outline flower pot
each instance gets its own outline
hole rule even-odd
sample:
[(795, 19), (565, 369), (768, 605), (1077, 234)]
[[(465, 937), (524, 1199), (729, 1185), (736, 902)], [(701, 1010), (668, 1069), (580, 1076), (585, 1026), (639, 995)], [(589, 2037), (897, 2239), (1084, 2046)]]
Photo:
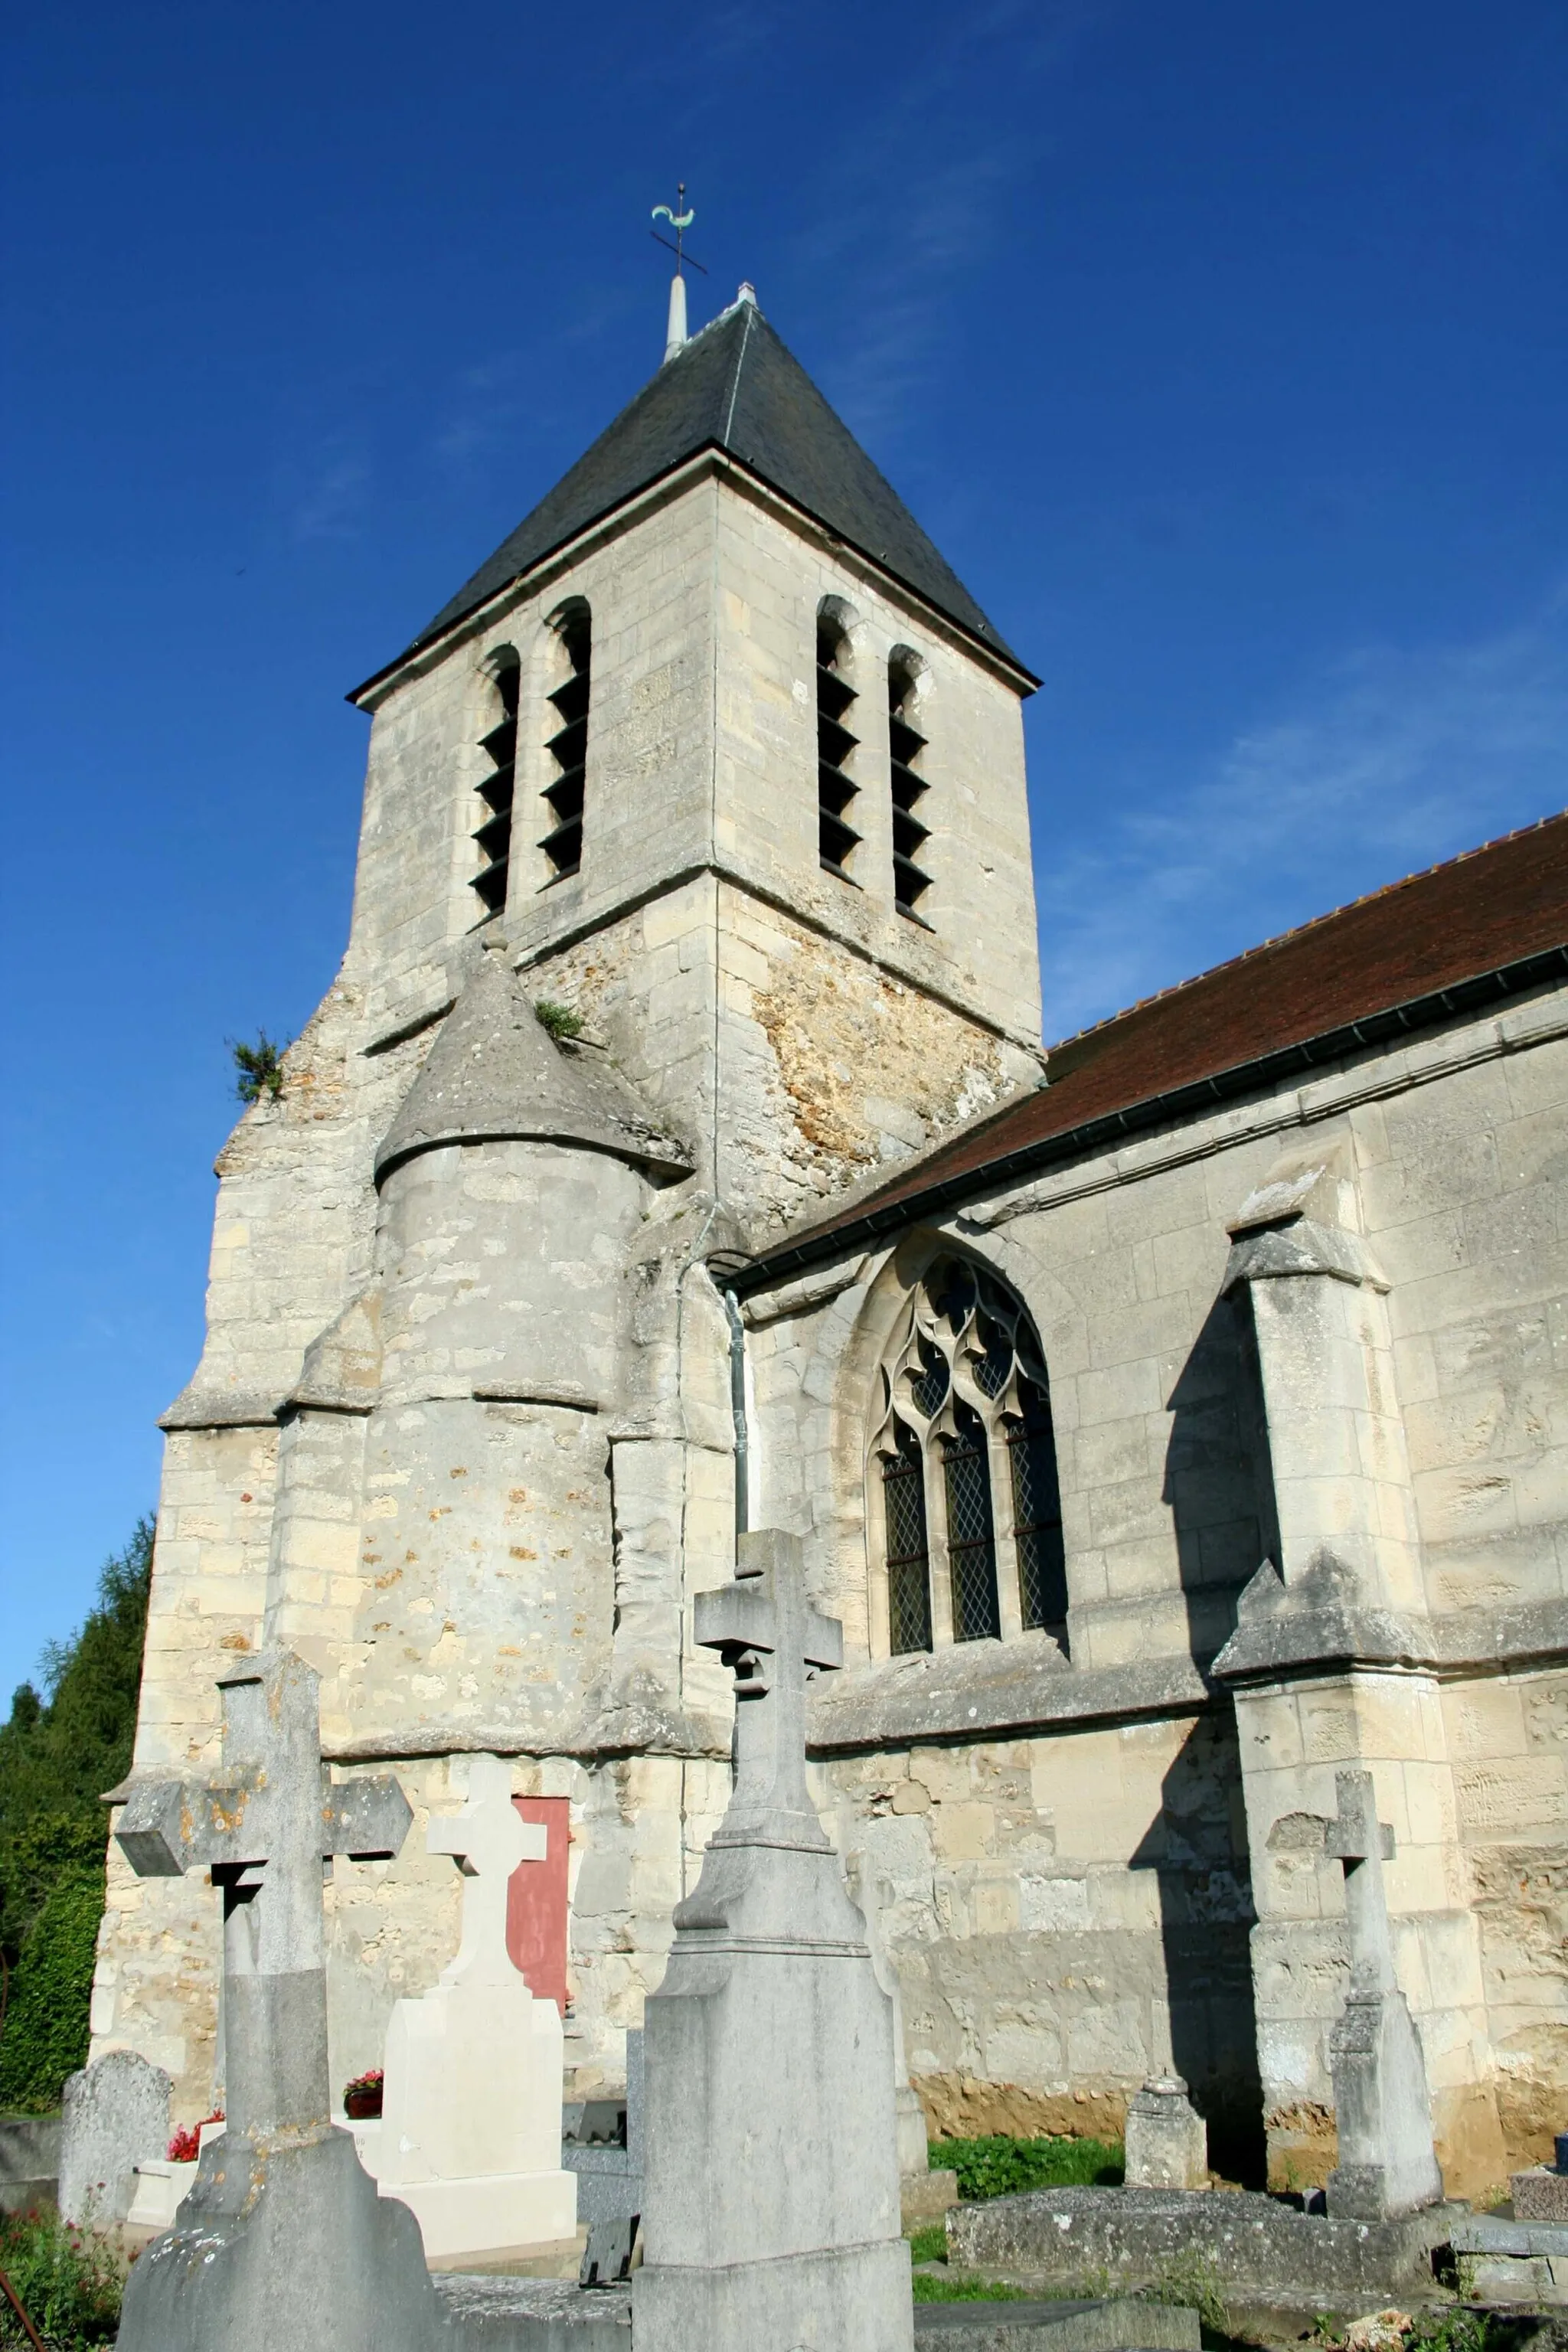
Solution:
[(383, 2113), (383, 2086), (378, 2084), (373, 2086), (349, 2089), (344, 2095), (344, 2110), (346, 2116), (352, 2120), (379, 2119)]

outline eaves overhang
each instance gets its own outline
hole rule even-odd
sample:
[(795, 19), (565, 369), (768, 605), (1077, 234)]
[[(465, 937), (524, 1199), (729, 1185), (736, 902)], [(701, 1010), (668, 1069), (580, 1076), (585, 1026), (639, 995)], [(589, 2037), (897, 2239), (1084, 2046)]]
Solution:
[[(887, 1243), (913, 1225), (1020, 1181), (1215, 1105), (1266, 1089), (1290, 1077), (1482, 1008), (1568, 972), (1567, 942), (1426, 994), (1394, 1005), (1045, 1137), (971, 1169), (762, 1254), (745, 1263), (725, 1262), (722, 1285), (742, 1297), (844, 1254)], [(1010, 1102), (996, 1115), (999, 1122), (1017, 1107)]]

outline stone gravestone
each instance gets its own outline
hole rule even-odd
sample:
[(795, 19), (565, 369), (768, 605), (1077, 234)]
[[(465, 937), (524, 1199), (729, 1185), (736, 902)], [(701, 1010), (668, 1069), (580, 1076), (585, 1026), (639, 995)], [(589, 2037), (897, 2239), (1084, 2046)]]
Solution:
[(58, 2201), (62, 2219), (70, 2223), (105, 2227), (125, 2222), (135, 2191), (135, 2167), (141, 2162), (165, 2158), (170, 2134), (171, 2076), (131, 2050), (112, 2050), (68, 2078), (64, 2091)]
[(1442, 2199), (1443, 2184), (1433, 2145), (1428, 2090), (1419, 2035), (1394, 1975), (1382, 1863), (1394, 1853), (1393, 1832), (1377, 1820), (1372, 1775), (1363, 1769), (1337, 1772), (1338, 1816), (1328, 1824), (1326, 1851), (1343, 1864), (1352, 1978), (1344, 2009), (1331, 2035), (1330, 2053), (1335, 2100), (1339, 2162), (1326, 2183), (1330, 2216), (1376, 2221), (1415, 2210)]
[(697, 1641), (719, 1651), (736, 1675), (735, 1780), (729, 1811), (708, 1849), (697, 1888), (674, 1912), (676, 1934), (664, 1981), (645, 2005), (646, 2122), (645, 2263), (633, 2276), (634, 2337), (645, 2352), (912, 2352), (912, 2308), (908, 2250), (900, 2234), (891, 2005), (874, 1977), (864, 1926), (808, 1794), (805, 1769), (805, 1698), (807, 1671), (840, 1664), (841, 1630), (806, 1604), (798, 1538), (773, 1531), (742, 1537), (735, 1581), (696, 1598)]
[(611, 2100), (591, 2100), (569, 2111), (561, 2159), (577, 2177), (579, 2217), (593, 2230), (596, 2225), (628, 2220), (641, 2214), (644, 2191), (644, 2034), (639, 2028), (626, 2032), (626, 2086), (624, 2110)]
[(206, 1864), (223, 1895), (226, 2135), (207, 2143), (177, 2227), (144, 2251), (126, 2285), (119, 2352), (431, 2352), (446, 2327), (412, 2215), (378, 2197), (347, 2136), (331, 2126), (322, 1899), (322, 1860), (337, 1853), (365, 1858), (396, 1853), (413, 1816), (400, 1788), (389, 1775), (329, 1786), (319, 1752), (319, 1677), (297, 1654), (275, 1646), (222, 1676), (223, 1764), (210, 1778), (133, 1788), (116, 1835), (139, 1875), (173, 1875)]
[(429, 1993), (395, 2003), (386, 2042), (383, 2116), (376, 2159), (380, 2191), (405, 2202), (420, 2221), (427, 2260), (441, 2268), (528, 2256), (574, 2246), (576, 2226), (576, 2179), (562, 2166), (563, 2036), (560, 2011), (553, 1999), (537, 1998), (508, 1954), (508, 1884), (520, 1865), (545, 1859), (547, 1829), (521, 1819), (512, 1802), (509, 1763), (492, 1755), (473, 1757), (468, 1799), (460, 1814), (429, 1823), (427, 1849), (453, 1855), (465, 1877), (459, 1952)]
[(1186, 2082), (1173, 2073), (1150, 2078), (1130, 2102), (1124, 2126), (1125, 2183), (1129, 2188), (1197, 2190), (1208, 2186), (1206, 2125), (1191, 2105)]

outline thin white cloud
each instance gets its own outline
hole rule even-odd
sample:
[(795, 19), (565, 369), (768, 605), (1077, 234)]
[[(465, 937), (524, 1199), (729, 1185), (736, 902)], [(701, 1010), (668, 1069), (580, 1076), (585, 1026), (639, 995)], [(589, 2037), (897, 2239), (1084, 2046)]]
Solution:
[(1184, 779), (1142, 779), (1139, 808), (1108, 817), (1100, 841), (1054, 861), (1047, 815), (1036, 839), (1046, 1035), (1060, 1037), (1352, 898), (1558, 809), (1568, 800), (1568, 586), (1513, 628), (1467, 646), (1363, 648), (1340, 661), (1310, 702), (1246, 730), (1207, 772)]

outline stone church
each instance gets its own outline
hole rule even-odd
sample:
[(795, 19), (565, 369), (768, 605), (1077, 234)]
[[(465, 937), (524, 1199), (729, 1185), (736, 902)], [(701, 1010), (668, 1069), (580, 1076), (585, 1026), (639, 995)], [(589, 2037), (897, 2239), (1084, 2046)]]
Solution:
[[(335, 983), (221, 1156), (204, 1355), (170, 1411), (134, 1778), (216, 1760), (218, 1673), (266, 1640), (292, 1644), (321, 1675), (323, 1742), (339, 1777), (395, 1766), (422, 1819), (460, 1804), (474, 1755), (496, 1755), (562, 1826), (568, 2095), (611, 2087), (729, 1789), (730, 1676), (692, 1638), (693, 1596), (730, 1577), (738, 1526), (799, 1533), (815, 1604), (844, 1622), (846, 1669), (812, 1685), (813, 1782), (901, 2010), (904, 2065), (933, 2131), (1111, 2131), (1147, 2075), (1183, 2074), (1227, 2177), (1307, 2187), (1334, 2161), (1327, 2038), (1346, 1989), (1342, 1875), (1322, 1849), (1337, 1766), (1367, 1766), (1395, 1846), (1387, 1874), (1400, 1979), (1422, 2032), (1449, 2189), (1480, 2190), (1568, 2122), (1568, 819), (1552, 819), (1315, 922), (1044, 1051), (1020, 706), (1036, 682), (742, 290), (684, 346), (412, 644), (352, 697), (373, 722), (350, 940)], [(113, 1849), (93, 2009), (95, 2053), (128, 2045), (171, 2070), (181, 2117), (221, 2095), (218, 1896), (195, 1880), (135, 1880)], [(334, 2080), (379, 2063), (392, 2001), (429, 1987), (458, 1945), (459, 1880), (416, 1830), (395, 1864), (335, 1860), (328, 1889)]]

